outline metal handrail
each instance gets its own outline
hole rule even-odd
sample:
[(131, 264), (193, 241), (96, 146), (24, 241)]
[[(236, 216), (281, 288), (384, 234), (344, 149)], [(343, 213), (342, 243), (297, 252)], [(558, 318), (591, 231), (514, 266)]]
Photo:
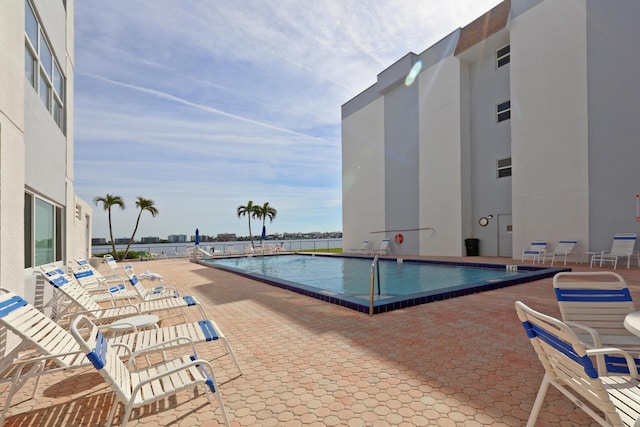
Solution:
[(379, 258), (376, 254), (371, 265), (370, 282), (370, 300), (369, 315), (373, 317), (374, 303), (374, 280), (376, 273), (377, 269), (378, 287), (378, 294), (379, 296), (381, 291), (380, 289), (380, 285), (379, 262)]

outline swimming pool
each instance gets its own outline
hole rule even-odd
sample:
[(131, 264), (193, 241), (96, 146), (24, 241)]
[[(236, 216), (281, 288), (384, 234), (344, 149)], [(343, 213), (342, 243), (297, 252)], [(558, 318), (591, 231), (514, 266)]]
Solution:
[[(528, 266), (519, 266), (517, 271), (508, 271), (506, 265), (406, 259), (380, 259), (374, 281), (374, 313), (378, 313), (425, 303), (517, 284), (553, 276), (557, 272), (570, 270), (565, 268), (544, 268)], [(263, 282), (363, 312), (369, 312), (369, 306), (372, 260), (368, 258), (327, 255), (299, 254), (241, 257), (200, 261), (204, 264), (259, 280)]]

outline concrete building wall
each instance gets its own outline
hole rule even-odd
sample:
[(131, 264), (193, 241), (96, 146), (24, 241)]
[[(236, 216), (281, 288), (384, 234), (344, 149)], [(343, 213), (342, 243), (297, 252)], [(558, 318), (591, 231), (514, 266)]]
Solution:
[[(385, 204), (369, 214), (373, 217), (383, 215), (384, 226), (371, 229), (412, 228), (417, 199), (418, 227), (434, 229), (405, 234), (405, 244), (393, 252), (427, 255), (464, 255), (464, 238), (480, 238), (480, 254), (518, 257), (533, 240), (547, 240), (551, 249), (562, 239), (578, 239), (576, 252), (609, 250), (615, 232), (640, 232), (640, 224), (636, 219), (636, 195), (640, 193), (637, 162), (640, 157), (640, 145), (636, 141), (637, 113), (640, 109), (640, 86), (636, 83), (640, 68), (637, 42), (640, 31), (635, 19), (640, 13), (640, 3), (627, 1), (603, 2), (596, 0), (507, 0), (465, 27), (455, 31), (419, 55), (408, 54), (378, 76), (378, 83), (343, 106), (343, 124), (348, 134), (363, 134), (385, 146), (387, 159), (375, 157), (373, 169), (384, 167)], [(397, 87), (401, 74), (420, 58), (424, 67), (411, 88)], [(352, 160), (361, 156), (350, 143), (344, 159), (345, 181), (350, 182), (354, 167)], [(363, 229), (345, 201), (343, 232), (348, 237), (352, 227)], [(510, 64), (498, 69), (495, 63), (496, 49), (510, 44)], [(512, 177), (497, 178), (497, 160), (511, 157)], [(497, 123), (496, 104), (511, 101), (511, 118)], [(414, 154), (414, 111), (418, 111), (418, 163), (402, 161)], [(479, 217), (494, 217), (485, 228), (478, 224)], [(373, 172), (359, 171), (360, 176), (372, 178)], [(415, 238), (420, 242), (416, 251), (411, 243)], [(419, 104), (412, 108), (415, 93)], [(417, 171), (418, 198), (414, 182)], [(351, 118), (356, 110), (359, 120)], [(505, 229), (510, 238), (504, 241)]]
[[(385, 189), (384, 193), (385, 221), (384, 227), (376, 231), (388, 230), (385, 232), (372, 235), (375, 247), (380, 247), (382, 239), (390, 239), (391, 253), (417, 253), (419, 241), (413, 232), (397, 230), (409, 230), (418, 228), (419, 220), (419, 175), (420, 165), (418, 160), (419, 146), (418, 89), (418, 85), (405, 86), (403, 82), (411, 67), (407, 67), (399, 83), (391, 90), (384, 95), (384, 133), (385, 139), (384, 150), (385, 154), (384, 165)], [(393, 237), (399, 233), (405, 236), (402, 244), (396, 244)]]
[[(496, 51), (509, 44), (509, 35), (506, 29), (487, 39), (479, 46), (461, 55), (461, 59), (469, 65), (469, 86), (468, 105), (470, 117), (470, 130), (471, 188), (472, 200), (470, 210), (473, 237), (480, 239), (480, 254), (487, 256), (498, 256), (500, 239), (497, 220), (498, 215), (511, 214), (512, 205), (511, 194), (511, 177), (499, 178), (497, 174), (497, 160), (511, 158), (511, 120), (497, 121), (496, 109), (497, 105), (511, 99), (510, 91), (509, 64), (496, 68)], [(487, 226), (479, 226), (479, 218), (493, 216)], [(503, 245), (509, 244), (503, 241)]]
[(640, 14), (640, 2), (630, 1), (603, 2), (586, 0), (586, 12), (588, 23), (586, 37), (587, 42), (586, 69), (588, 77), (587, 90), (589, 117), (588, 125), (589, 143), (588, 157), (589, 207), (588, 223), (591, 251), (610, 250), (614, 233), (627, 232), (640, 233), (640, 224), (635, 219), (635, 195), (640, 193), (640, 144), (637, 131), (640, 106), (640, 86), (637, 81), (640, 71), (640, 26), (637, 18)]
[[(60, 225), (62, 236), (59, 266), (76, 257), (89, 255), (92, 208), (76, 197), (73, 184), (73, 1), (31, 0), (37, 20), (43, 29), (52, 52), (66, 80), (64, 98), (66, 125), (61, 129), (38, 95), (39, 86), (35, 88), (27, 81), (25, 71), (25, 0), (0, 1), (0, 280), (3, 288), (11, 289), (38, 307), (46, 303), (52, 294), (50, 287), (38, 282), (39, 265), (26, 268), (25, 247), (26, 230), (25, 213), (25, 191), (62, 209), (60, 222), (54, 221), (55, 226)], [(0, 353), (12, 348), (17, 342), (15, 337), (9, 337)]]
[(351, 248), (359, 248), (363, 240), (373, 241), (372, 231), (385, 230), (385, 179), (384, 98), (379, 98), (364, 107), (352, 113), (342, 120), (342, 156), (343, 196), (343, 247), (345, 251)]
[(23, 224), (24, 202), (25, 151), (24, 146), (25, 109), (24, 90), (25, 83), (24, 60), (24, 1), (0, 1), (0, 282), (3, 287), (19, 292), (24, 290), (23, 270), (24, 266), (24, 229), (16, 224)]
[(584, 0), (546, 0), (511, 21), (511, 90), (512, 98), (511, 133), (513, 174), (512, 181), (513, 205), (513, 251), (516, 258), (531, 241), (546, 239), (552, 248), (561, 239), (573, 238), (580, 240), (578, 251), (585, 250), (589, 244), (589, 207), (587, 78), (586, 37), (587, 19)]
[[(449, 57), (444, 60), (422, 72), (418, 80), (420, 91), (419, 107), (420, 145), (419, 159), (420, 205), (420, 228), (429, 228), (433, 230), (422, 230), (418, 233), (420, 241), (419, 253), (425, 255), (438, 255), (461, 256), (463, 252), (463, 241), (469, 231), (469, 221), (465, 221), (463, 206), (468, 209), (468, 203), (463, 203), (469, 196), (462, 190), (468, 187), (468, 171), (463, 171), (463, 154), (468, 143), (464, 130), (468, 125), (468, 114), (462, 112), (467, 111), (468, 95), (463, 93), (468, 79), (467, 71), (456, 57)], [(466, 230), (462, 224), (467, 224)]]

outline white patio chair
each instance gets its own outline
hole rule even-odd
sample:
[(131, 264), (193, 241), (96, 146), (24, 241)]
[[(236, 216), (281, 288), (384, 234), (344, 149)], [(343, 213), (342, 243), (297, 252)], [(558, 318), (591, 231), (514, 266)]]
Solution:
[[(592, 348), (613, 347), (621, 348), (637, 355), (640, 351), (640, 338), (629, 331), (624, 326), (625, 316), (636, 311), (633, 301), (626, 282), (621, 276), (613, 272), (562, 272), (555, 275), (553, 279), (553, 284), (562, 320), (571, 327), (584, 344)], [(623, 361), (615, 358), (601, 356), (599, 367), (607, 369), (600, 374), (608, 372), (627, 372)]]
[(381, 243), (379, 248), (376, 248), (372, 250), (372, 254), (378, 254), (382, 255), (385, 254), (389, 254), (391, 253), (389, 245), (391, 240), (387, 239), (383, 239)]
[(110, 276), (114, 279), (121, 279), (123, 275), (123, 270), (122, 268), (111, 254), (108, 254), (103, 256), (103, 261), (106, 263), (110, 270), (111, 274)]
[(371, 249), (370, 244), (368, 240), (363, 240), (360, 247), (358, 248), (352, 248), (347, 251), (348, 254), (365, 255), (370, 253)]
[(123, 281), (122, 283), (110, 282), (96, 270), (89, 266), (83, 267), (72, 267), (73, 276), (81, 286), (85, 288), (96, 302), (110, 302), (113, 306), (118, 301), (134, 302), (139, 300), (139, 295), (134, 289), (128, 290)]
[(523, 262), (527, 259), (532, 259), (532, 263), (540, 262), (542, 254), (546, 251), (546, 247), (547, 243), (546, 241), (533, 241), (528, 249), (523, 250), (522, 255), (521, 261)]
[(134, 272), (133, 266), (129, 265), (125, 265), (124, 271), (131, 285), (139, 298), (143, 301), (148, 301), (158, 299), (179, 297), (179, 293), (176, 287), (166, 284), (162, 280), (160, 285), (149, 288), (144, 287)]
[(569, 255), (573, 254), (575, 247), (577, 243), (577, 240), (560, 240), (556, 246), (553, 252), (549, 252), (545, 251), (541, 253), (540, 258), (540, 262), (544, 263), (545, 261), (550, 260), (551, 262), (551, 266), (553, 266), (556, 257), (563, 257), (564, 265), (566, 266)]
[(83, 313), (88, 315), (97, 323), (110, 322), (123, 317), (149, 313), (154, 313), (173, 310), (180, 310), (186, 323), (186, 314), (183, 308), (190, 307), (196, 307), (201, 311), (202, 319), (206, 319), (206, 315), (201, 305), (195, 297), (187, 296), (158, 299), (132, 304), (103, 308), (95, 301), (87, 291), (65, 274), (47, 274), (42, 272), (44, 279), (58, 291), (62, 293), (70, 303), (65, 307), (58, 307), (57, 319), (77, 313)]
[(9, 290), (0, 288), (0, 326), (12, 332), (20, 338), (20, 344), (9, 354), (4, 356), (3, 371), (0, 383), (12, 382), (5, 400), (4, 407), (0, 419), (0, 425), (4, 424), (13, 396), (32, 378), (36, 378), (36, 382), (31, 398), (37, 393), (41, 375), (84, 367), (88, 365), (83, 353), (73, 338), (68, 332), (22, 298)]
[[(181, 391), (202, 386), (211, 405), (210, 392), (216, 397), (223, 416), (225, 425), (228, 425), (228, 419), (211, 364), (207, 361), (198, 359), (195, 346), (192, 346), (191, 354), (169, 360), (165, 360), (163, 352), (167, 347), (163, 344), (152, 346), (133, 354), (126, 365), (118, 356), (111, 345), (92, 321), (82, 314), (73, 320), (70, 326), (71, 333), (92, 364), (115, 394), (115, 401), (109, 414), (107, 425), (111, 425), (119, 402), (125, 407), (121, 425), (126, 426), (132, 410), (174, 395)], [(153, 365), (139, 366), (137, 360), (139, 356), (147, 356), (153, 353), (162, 354), (162, 361)], [(187, 339), (180, 337), (176, 341)], [(80, 331), (91, 331), (87, 334)]]
[[(635, 426), (640, 416), (640, 383), (635, 362), (629, 353), (615, 348), (587, 349), (569, 326), (554, 318), (538, 312), (518, 300), (515, 304), (517, 314), (536, 353), (545, 370), (541, 385), (530, 414), (527, 427), (534, 427), (550, 384), (555, 387), (586, 413), (603, 426)], [(631, 374), (627, 376), (618, 375), (612, 376), (599, 376), (598, 371), (593, 365), (590, 355), (616, 354), (624, 359), (628, 365)]]
[(630, 268), (630, 262), (632, 257), (636, 257), (638, 261), (638, 266), (640, 266), (640, 253), (634, 249), (637, 237), (635, 233), (619, 233), (614, 236), (614, 238), (610, 252), (603, 251), (599, 254), (594, 254), (591, 258), (590, 267), (593, 268), (594, 264), (598, 263), (600, 267), (607, 263), (611, 264), (615, 270), (617, 267), (618, 258), (627, 258), (627, 268)]

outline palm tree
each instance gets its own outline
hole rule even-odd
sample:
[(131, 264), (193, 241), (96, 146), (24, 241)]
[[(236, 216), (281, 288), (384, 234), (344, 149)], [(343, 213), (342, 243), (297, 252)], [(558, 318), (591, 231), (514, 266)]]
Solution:
[[(255, 217), (262, 220), (264, 230), (266, 220), (267, 218), (272, 222), (275, 218), (277, 214), (277, 210), (271, 206), (270, 206), (269, 202), (265, 202), (262, 206), (255, 206)], [(261, 246), (263, 242), (261, 237)]]
[(137, 219), (135, 227), (129, 242), (123, 256), (123, 259), (126, 259), (129, 249), (134, 239), (135, 234), (137, 230), (141, 216), (144, 211), (148, 211), (154, 218), (158, 213), (158, 209), (154, 205), (154, 201), (150, 199), (146, 199), (139, 196), (138, 195), (136, 203), (136, 207), (140, 209)]
[(256, 210), (259, 206), (253, 204), (253, 203), (250, 199), (246, 205), (241, 205), (237, 207), (237, 215), (239, 219), (243, 216), (248, 216), (249, 235), (250, 235), (251, 246), (254, 247), (254, 244), (252, 236), (251, 227), (251, 217), (256, 218)]
[(112, 252), (114, 257), (117, 257), (117, 254), (112, 230), (111, 209), (114, 206), (119, 206), (123, 211), (125, 208), (125, 204), (123, 200), (120, 196), (116, 196), (108, 194), (104, 197), (95, 197), (94, 202), (97, 207), (100, 202), (103, 204), (103, 209), (108, 212), (108, 218), (110, 238), (112, 246)]

